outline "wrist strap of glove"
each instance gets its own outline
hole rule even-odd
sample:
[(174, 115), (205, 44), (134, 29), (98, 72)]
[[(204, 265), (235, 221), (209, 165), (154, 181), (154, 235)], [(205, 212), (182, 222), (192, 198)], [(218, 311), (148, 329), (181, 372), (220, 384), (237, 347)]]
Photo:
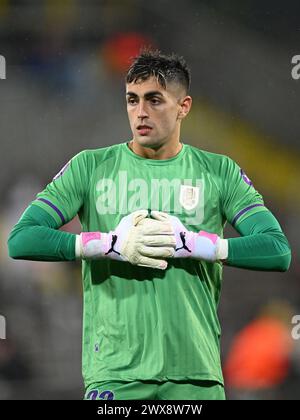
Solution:
[(107, 245), (108, 241), (108, 234), (100, 232), (83, 232), (79, 235), (76, 235), (75, 250), (76, 259), (94, 259), (104, 257), (106, 252), (109, 250)]
[(227, 260), (228, 256), (228, 240), (226, 239), (222, 239), (220, 238), (218, 243), (217, 245), (216, 256), (216, 260), (224, 261)]
[(197, 234), (194, 234), (195, 245), (194, 252), (196, 258), (200, 258), (209, 261), (213, 262), (219, 260), (226, 260), (228, 256), (228, 241), (220, 238), (217, 234), (213, 234), (205, 231), (201, 231)]

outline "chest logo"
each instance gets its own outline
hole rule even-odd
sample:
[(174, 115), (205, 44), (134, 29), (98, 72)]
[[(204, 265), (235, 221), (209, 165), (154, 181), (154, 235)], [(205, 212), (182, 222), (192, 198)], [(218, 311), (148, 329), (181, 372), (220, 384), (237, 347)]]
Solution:
[(192, 210), (198, 205), (199, 199), (199, 187), (197, 187), (186, 185), (182, 185), (181, 184), (180, 189), (179, 201), (182, 207), (187, 210)]

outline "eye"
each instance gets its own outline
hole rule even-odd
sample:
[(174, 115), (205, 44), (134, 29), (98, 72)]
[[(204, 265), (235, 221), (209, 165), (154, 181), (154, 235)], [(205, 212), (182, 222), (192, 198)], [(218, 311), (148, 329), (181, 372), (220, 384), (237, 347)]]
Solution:
[(134, 97), (131, 97), (127, 98), (127, 103), (131, 105), (133, 105), (137, 103), (137, 101)]
[(160, 99), (153, 97), (155, 98), (151, 98), (150, 100), (151, 104), (156, 105), (160, 104), (161, 103)]

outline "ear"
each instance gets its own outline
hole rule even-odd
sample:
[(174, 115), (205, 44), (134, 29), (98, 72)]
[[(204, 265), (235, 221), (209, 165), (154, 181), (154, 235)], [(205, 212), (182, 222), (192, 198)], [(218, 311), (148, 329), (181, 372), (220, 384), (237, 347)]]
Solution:
[(186, 117), (190, 110), (192, 105), (192, 100), (191, 96), (185, 96), (184, 98), (180, 99), (179, 104), (178, 120), (179, 119), (183, 119)]

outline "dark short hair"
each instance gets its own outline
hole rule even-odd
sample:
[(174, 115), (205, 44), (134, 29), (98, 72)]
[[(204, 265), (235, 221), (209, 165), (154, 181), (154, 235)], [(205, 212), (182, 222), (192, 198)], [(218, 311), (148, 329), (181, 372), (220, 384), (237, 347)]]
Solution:
[(184, 58), (175, 54), (167, 55), (163, 54), (158, 50), (142, 50), (139, 56), (135, 57), (126, 75), (126, 83), (135, 83), (149, 79), (151, 77), (155, 77), (161, 86), (166, 89), (167, 83), (174, 82), (182, 85), (187, 93), (189, 92), (191, 80), (191, 74)]

